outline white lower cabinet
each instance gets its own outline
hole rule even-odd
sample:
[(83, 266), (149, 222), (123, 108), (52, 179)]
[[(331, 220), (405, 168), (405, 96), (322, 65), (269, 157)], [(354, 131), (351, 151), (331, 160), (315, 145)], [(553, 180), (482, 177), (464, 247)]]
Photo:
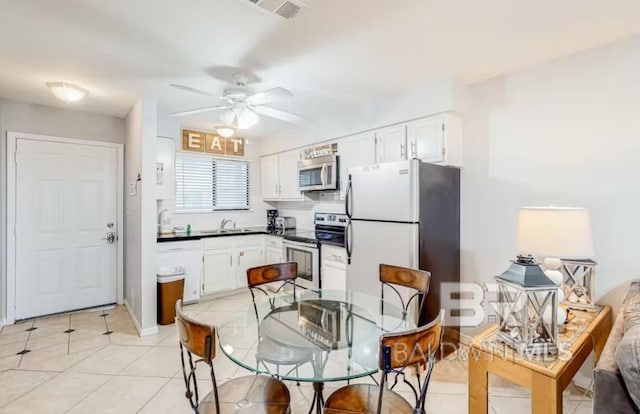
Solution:
[(347, 264), (346, 265), (347, 259), (346, 250), (340, 247), (328, 245), (321, 245), (321, 289), (346, 290)]
[(233, 260), (234, 256), (234, 249), (213, 249), (204, 251), (204, 274), (202, 288), (204, 294), (208, 294), (236, 288), (235, 268)]
[(264, 235), (250, 235), (248, 236), (229, 236), (203, 239), (204, 257), (204, 272), (202, 288), (203, 294), (216, 293), (241, 288), (247, 286), (246, 271), (250, 268), (263, 265), (265, 261), (264, 250)]

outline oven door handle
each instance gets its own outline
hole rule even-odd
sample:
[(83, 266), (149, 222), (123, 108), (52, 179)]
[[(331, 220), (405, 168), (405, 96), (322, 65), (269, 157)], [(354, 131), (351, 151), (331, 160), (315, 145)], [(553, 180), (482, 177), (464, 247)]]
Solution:
[(283, 245), (285, 248), (289, 246), (304, 249), (311, 252), (319, 250), (316, 244), (303, 243), (289, 240), (284, 239), (286, 240), (283, 240)]

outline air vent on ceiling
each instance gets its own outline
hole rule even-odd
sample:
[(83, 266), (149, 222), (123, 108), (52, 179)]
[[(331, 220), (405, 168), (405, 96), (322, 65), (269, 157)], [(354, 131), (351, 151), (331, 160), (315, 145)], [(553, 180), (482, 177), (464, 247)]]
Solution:
[(299, 0), (247, 0), (250, 2), (259, 6), (263, 9), (269, 12), (280, 16), (286, 19), (290, 19), (296, 17), (304, 6), (306, 8), (306, 4)]

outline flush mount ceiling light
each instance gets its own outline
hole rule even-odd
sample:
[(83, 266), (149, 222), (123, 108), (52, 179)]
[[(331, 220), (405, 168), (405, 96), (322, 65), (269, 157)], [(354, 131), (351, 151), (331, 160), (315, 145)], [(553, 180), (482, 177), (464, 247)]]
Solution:
[(85, 89), (73, 84), (61, 82), (47, 82), (46, 85), (57, 98), (67, 103), (77, 102), (83, 99), (89, 92)]
[(235, 133), (235, 129), (233, 126), (229, 125), (221, 125), (215, 127), (217, 134), (225, 138), (229, 138), (233, 136)]

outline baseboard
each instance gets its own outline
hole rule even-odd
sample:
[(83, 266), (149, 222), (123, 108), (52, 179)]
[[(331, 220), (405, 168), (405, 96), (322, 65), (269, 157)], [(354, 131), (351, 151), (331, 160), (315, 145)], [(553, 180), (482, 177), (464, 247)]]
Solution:
[(126, 299), (124, 299), (124, 305), (127, 310), (136, 330), (140, 337), (156, 334), (158, 333), (158, 329), (157, 325), (149, 328), (142, 329), (130, 305)]
[(8, 325), (7, 320), (5, 319), (0, 319), (0, 329), (2, 329), (4, 327)]

